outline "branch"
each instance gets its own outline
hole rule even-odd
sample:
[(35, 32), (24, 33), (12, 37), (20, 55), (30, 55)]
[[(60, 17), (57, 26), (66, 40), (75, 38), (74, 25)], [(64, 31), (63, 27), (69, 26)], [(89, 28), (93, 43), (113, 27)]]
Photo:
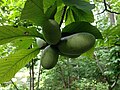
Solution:
[(38, 81), (37, 90), (39, 89), (39, 85), (41, 77), (41, 59), (40, 61), (38, 74)]
[(105, 9), (100, 13), (97, 14), (101, 14), (105, 12), (105, 11), (116, 14), (120, 14), (119, 12), (112, 11), (108, 9), (108, 6), (111, 10), (110, 4), (109, 6), (106, 2), (106, 0), (103, 0), (104, 5)]

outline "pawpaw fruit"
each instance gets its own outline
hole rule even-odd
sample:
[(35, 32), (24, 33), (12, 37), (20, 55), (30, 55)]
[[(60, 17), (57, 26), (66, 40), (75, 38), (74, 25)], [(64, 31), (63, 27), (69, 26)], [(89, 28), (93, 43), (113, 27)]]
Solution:
[(60, 52), (66, 55), (80, 55), (85, 52), (92, 48), (94, 46), (95, 42), (95, 38), (92, 34), (88, 33), (77, 33), (69, 36), (65, 36), (67, 37), (62, 38), (58, 45), (58, 48)]
[(58, 50), (59, 54), (59, 55), (64, 56), (70, 58), (76, 58), (80, 56), (80, 55), (67, 54), (64, 54), (59, 51)]
[(76, 58), (80, 56), (81, 55), (74, 55), (70, 54), (72, 55), (68, 54), (70, 55), (66, 54), (62, 54), (60, 55), (65, 56), (69, 58)]
[(52, 68), (57, 64), (59, 55), (57, 51), (54, 49), (56, 48), (54, 48), (49, 45), (49, 46), (46, 47), (43, 52), (41, 58), (41, 64), (43, 68), (47, 69), (51, 69)]
[(47, 44), (44, 40), (40, 38), (36, 38), (36, 42), (38, 47), (41, 48), (44, 46), (48, 45)]
[(42, 29), (43, 35), (45, 39), (48, 44), (53, 45), (57, 44), (60, 40), (61, 36), (61, 33), (59, 25), (55, 20), (50, 19), (46, 21), (45, 21), (43, 25), (43, 31)]

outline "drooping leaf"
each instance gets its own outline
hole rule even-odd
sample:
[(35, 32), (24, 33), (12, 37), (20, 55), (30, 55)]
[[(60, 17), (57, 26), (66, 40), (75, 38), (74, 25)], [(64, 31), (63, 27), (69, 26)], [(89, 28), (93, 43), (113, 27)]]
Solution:
[(70, 35), (75, 33), (86, 32), (93, 34), (96, 38), (97, 39), (102, 39), (102, 36), (100, 32), (96, 27), (91, 25), (90, 23), (86, 22), (74, 22), (64, 27), (62, 31), (62, 35), (63, 37), (66, 36)]
[(43, 0), (43, 2), (44, 12), (46, 12), (48, 8), (50, 8), (55, 2), (56, 1), (58, 0)]
[(34, 40), (34, 38), (30, 37), (32, 38), (25, 37), (21, 37), (23, 38), (19, 38), (15, 40), (11, 43), (13, 43), (13, 47), (14, 46), (18, 49), (28, 49), (32, 44)]
[(67, 25), (75, 21), (74, 19), (72, 10), (69, 8), (68, 9), (66, 13), (65, 25)]
[(35, 57), (36, 57), (36, 56), (39, 52), (39, 48), (35, 48), (31, 49), (26, 49), (28, 50), (24, 49), (22, 51), (22, 49), (18, 51), (17, 52), (12, 54), (7, 57), (3, 58), (0, 59), (0, 83), (6, 82), (10, 80), (12, 78), (13, 78), (16, 73), (30, 61)]
[(89, 11), (87, 12), (83, 10), (79, 9), (78, 9), (75, 7), (71, 7), (75, 21), (80, 21), (93, 22), (94, 20), (94, 16), (92, 12), (93, 11)]
[(80, 21), (93, 22), (94, 21), (94, 17), (92, 11), (91, 11), (95, 6), (94, 5), (89, 3), (90, 2), (86, 2), (85, 0), (64, 0), (62, 1), (66, 4), (64, 5), (71, 6), (69, 7), (73, 10), (72, 11), (75, 21)]
[(89, 3), (90, 2), (86, 2), (85, 0), (61, 0), (68, 6), (74, 6), (79, 9), (83, 10), (85, 12), (91, 11), (95, 6), (94, 5)]
[(41, 39), (42, 35), (43, 34), (38, 33), (36, 29), (37, 28), (30, 28), (20, 27), (16, 28), (11, 26), (0, 26), (0, 45), (11, 42), (12, 41), (19, 38), (24, 37), (29, 37), (27, 38), (31, 37), (29, 38), (34, 37), (40, 37)]
[(51, 6), (49, 7), (45, 13), (46, 17), (50, 19), (54, 19), (54, 17), (57, 11), (57, 6), (56, 2)]
[(45, 19), (46, 21), (46, 19), (43, 8), (43, 0), (27, 0), (21, 14), (21, 19), (25, 19), (30, 20), (36, 24), (36, 25), (41, 26), (44, 21)]
[(62, 0), (57, 0), (57, 11), (55, 15), (55, 19), (59, 24), (60, 22), (62, 17), (64, 6), (64, 2), (63, 4)]

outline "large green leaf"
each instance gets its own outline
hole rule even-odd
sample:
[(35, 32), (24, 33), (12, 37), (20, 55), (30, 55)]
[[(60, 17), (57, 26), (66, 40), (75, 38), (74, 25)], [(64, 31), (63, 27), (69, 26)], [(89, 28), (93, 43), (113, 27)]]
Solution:
[(55, 2), (56, 3), (52, 4), (53, 5), (49, 7), (45, 13), (46, 17), (51, 18), (49, 19), (54, 19), (54, 17), (57, 11), (57, 3)]
[(85, 0), (63, 0), (63, 1), (68, 7), (69, 5), (72, 10), (72, 13), (74, 17), (75, 21), (80, 21), (93, 22), (94, 21), (94, 17), (92, 11), (91, 11), (95, 6), (94, 5), (89, 3), (90, 2), (86, 2)]
[(80, 21), (93, 22), (94, 20), (94, 16), (92, 12), (93, 11), (89, 11), (87, 12), (83, 10), (79, 9), (75, 7), (71, 7), (75, 21)]
[(18, 49), (26, 49), (30, 48), (30, 47), (33, 43), (35, 40), (35, 39), (31, 37), (32, 38), (25, 37), (21, 37), (23, 38), (19, 38), (15, 40), (11, 43), (13, 43), (13, 47), (14, 46)]
[(96, 27), (91, 25), (90, 23), (86, 22), (74, 22), (70, 24), (63, 28), (62, 32), (62, 36), (66, 36), (76, 33), (83, 32), (87, 32), (93, 34), (96, 38), (97, 39), (102, 39), (102, 36), (100, 32)]
[(19, 38), (24, 37), (29, 37), (27, 38), (31, 37), (29, 38), (34, 37), (40, 37), (41, 39), (42, 35), (43, 34), (38, 33), (36, 29), (37, 28), (30, 28), (20, 27), (16, 28), (11, 26), (0, 26), (0, 45), (7, 43)]
[(94, 5), (89, 3), (89, 2), (84, 1), (86, 0), (63, 0), (64, 3), (69, 6), (75, 6), (77, 8), (82, 10), (86, 12), (91, 11), (95, 6)]
[(30, 61), (35, 57), (37, 57), (35, 56), (39, 53), (39, 49), (37, 48), (32, 48), (34, 49), (29, 49), (25, 50), (27, 49), (20, 50), (15, 53), (12, 54), (7, 57), (3, 58), (0, 59), (0, 83), (2, 83), (8, 81), (13, 77), (14, 77), (15, 74), (23, 67)]
[(71, 9), (72, 8), (68, 8), (66, 13), (65, 24), (66, 25), (71, 24), (69, 23), (75, 22), (73, 15), (73, 13)]
[(44, 13), (43, 6), (43, 0), (27, 0), (21, 14), (21, 19), (27, 19), (32, 21), (37, 25), (41, 26), (46, 18)]
[(58, 0), (43, 0), (44, 12), (46, 12), (48, 8), (50, 8), (55, 2), (56, 1)]
[(57, 11), (55, 15), (55, 20), (59, 23), (60, 23), (62, 16), (64, 8), (64, 2), (63, 4), (62, 0), (57, 0)]

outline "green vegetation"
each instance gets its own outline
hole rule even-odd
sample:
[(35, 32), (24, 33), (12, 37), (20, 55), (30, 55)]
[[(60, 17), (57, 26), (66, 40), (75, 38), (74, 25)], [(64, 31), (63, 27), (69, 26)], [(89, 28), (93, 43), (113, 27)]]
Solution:
[(119, 90), (120, 88), (120, 10), (119, 12), (120, 4), (120, 0), (0, 0), (0, 62), (0, 90)]

